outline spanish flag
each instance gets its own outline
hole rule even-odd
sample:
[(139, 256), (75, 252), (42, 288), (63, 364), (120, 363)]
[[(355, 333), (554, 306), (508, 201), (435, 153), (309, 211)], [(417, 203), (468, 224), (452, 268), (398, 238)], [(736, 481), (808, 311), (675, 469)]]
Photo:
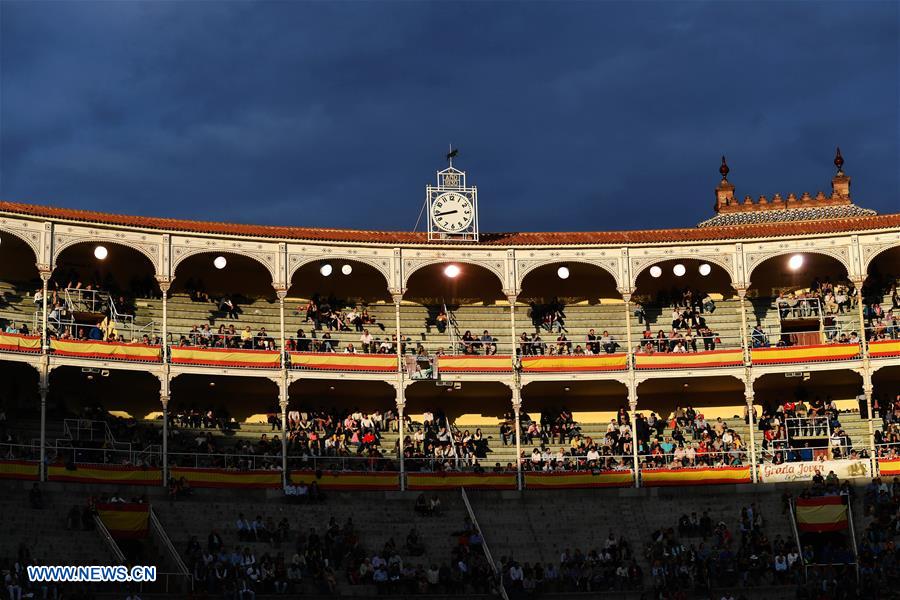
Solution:
[(149, 505), (133, 503), (107, 503), (97, 505), (98, 514), (112, 536), (117, 539), (135, 539), (146, 538), (148, 531)]
[(828, 532), (841, 531), (847, 528), (848, 524), (847, 507), (843, 496), (825, 496), (812, 498), (798, 498), (796, 504), (797, 528), (802, 532)]

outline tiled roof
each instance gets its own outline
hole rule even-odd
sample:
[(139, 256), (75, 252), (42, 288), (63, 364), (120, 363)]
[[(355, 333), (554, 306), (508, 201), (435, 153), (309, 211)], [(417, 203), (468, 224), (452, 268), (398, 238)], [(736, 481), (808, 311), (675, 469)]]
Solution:
[(740, 212), (723, 212), (698, 224), (698, 227), (710, 227), (764, 223), (796, 221), (811, 221), (827, 219), (842, 219), (852, 217), (872, 216), (877, 214), (874, 210), (862, 208), (853, 204), (842, 204), (844, 205), (821, 206), (812, 206), (762, 211)]
[[(665, 243), (725, 240), (835, 233), (900, 227), (900, 213), (881, 215), (868, 214), (859, 216), (851, 215), (824, 220), (718, 225), (693, 228), (596, 232), (531, 232), (485, 233), (480, 236), (480, 245), (517, 246), (540, 245), (554, 246), (583, 244), (588, 245), (614, 245), (634, 243)], [(427, 234), (423, 232), (399, 232), (238, 224), (112, 214), (90, 211), (0, 201), (0, 213), (14, 214), (54, 220), (74, 221), (152, 229), (167, 231), (330, 242), (348, 242), (386, 244), (428, 244)]]

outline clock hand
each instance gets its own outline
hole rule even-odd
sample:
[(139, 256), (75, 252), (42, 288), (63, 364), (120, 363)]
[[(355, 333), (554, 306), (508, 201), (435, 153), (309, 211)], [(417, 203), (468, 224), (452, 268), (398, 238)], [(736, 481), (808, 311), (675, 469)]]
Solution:
[(447, 211), (439, 213), (435, 213), (434, 216), (435, 217), (443, 216), (457, 213), (459, 211), (457, 210), (453, 210), (451, 211)]

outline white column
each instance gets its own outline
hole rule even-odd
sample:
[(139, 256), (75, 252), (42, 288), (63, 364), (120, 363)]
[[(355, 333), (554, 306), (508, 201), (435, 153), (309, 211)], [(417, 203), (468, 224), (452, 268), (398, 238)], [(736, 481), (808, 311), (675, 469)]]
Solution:
[(758, 482), (758, 472), (756, 448), (755, 435), (756, 421), (754, 412), (754, 400), (755, 394), (752, 379), (748, 373), (745, 379), (745, 400), (748, 413), (749, 431), (749, 458), (751, 466), (751, 476), (753, 484)]
[(39, 378), (39, 387), (41, 411), (40, 414), (40, 455), (39, 478), (42, 482), (47, 480), (46, 457), (46, 413), (47, 397), (49, 389), (49, 366), (45, 357), (42, 363)]
[(634, 488), (640, 488), (640, 474), (637, 429), (637, 402), (636, 383), (632, 380), (628, 388), (628, 398), (631, 421), (632, 437), (633, 441), (632, 446), (632, 452), (634, 476)]
[(512, 346), (511, 347), (511, 358), (514, 370), (516, 367), (517, 342), (516, 320), (515, 313), (517, 294), (508, 294), (507, 297), (510, 307), (510, 329)]
[(859, 333), (863, 363), (862, 375), (863, 379), (863, 391), (866, 401), (869, 441), (868, 445), (871, 457), (873, 477), (877, 470), (877, 463), (874, 432), (873, 395), (872, 373), (870, 361), (868, 342), (866, 338), (865, 317), (864, 319), (862, 290), (865, 280), (863, 276), (852, 280), (856, 290), (857, 298), (857, 306), (859, 325), (860, 329)]
[(46, 270), (48, 271), (41, 270), (40, 275), (42, 282), (42, 304), (41, 345), (43, 354), (48, 354), (50, 345), (49, 342), (47, 329), (48, 325), (48, 282), (53, 271)]
[[(282, 482), (284, 487), (287, 483), (289, 474), (288, 465), (288, 450), (287, 439), (288, 435), (287, 420), (287, 413), (289, 401), (286, 373), (281, 378), (279, 384), (279, 404), (281, 411), (282, 454)], [(281, 301), (283, 308), (283, 297)]]
[(743, 287), (734, 287), (739, 296), (741, 320), (740, 337), (744, 365), (749, 367), (752, 363), (752, 356), (747, 337), (748, 335), (748, 324), (746, 308), (746, 296), (747, 290)]
[(286, 349), (285, 313), (285, 299), (287, 295), (287, 289), (276, 287), (276, 293), (279, 303), (280, 346), (281, 360), (283, 369), (286, 365), (285, 355)]
[(628, 355), (629, 365), (633, 365), (633, 361), (634, 349), (632, 335), (631, 310), (630, 301), (632, 297), (632, 293), (629, 291), (622, 291), (622, 296), (624, 301), (625, 311), (626, 333), (627, 353)]
[(406, 491), (404, 446), (405, 426), (404, 422), (405, 414), (405, 387), (402, 383), (397, 388), (396, 406), (398, 418), (398, 454), (400, 473), (400, 487), (401, 491)]
[(514, 412), (514, 417), (516, 456), (517, 489), (521, 491), (524, 483), (523, 479), (521, 453), (521, 408), (522, 404), (521, 395), (521, 389), (517, 383), (512, 386), (512, 404)]
[(167, 306), (168, 293), (171, 286), (171, 282), (166, 280), (160, 280), (159, 285), (162, 295), (162, 312), (161, 335), (161, 345), (162, 359), (164, 363), (168, 363), (168, 339)]
[(400, 471), (400, 490), (404, 492), (406, 488), (405, 473), (404, 444), (405, 422), (405, 386), (403, 366), (403, 356), (401, 338), (401, 305), (403, 294), (402, 290), (391, 289), (391, 293), (395, 308), (395, 327), (397, 367), (396, 391), (397, 389), (396, 405), (398, 421), (398, 456)]
[(166, 488), (169, 478), (168, 455), (168, 406), (170, 399), (168, 391), (168, 386), (166, 385), (164, 390), (161, 391), (160, 398), (162, 409), (163, 422), (162, 441), (162, 485)]

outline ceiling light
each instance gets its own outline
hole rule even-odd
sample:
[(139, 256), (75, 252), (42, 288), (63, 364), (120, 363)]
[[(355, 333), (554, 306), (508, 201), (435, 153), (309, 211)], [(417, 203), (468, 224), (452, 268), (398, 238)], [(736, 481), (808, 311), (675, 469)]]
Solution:
[(662, 273), (662, 269), (658, 266), (652, 266), (650, 270), (650, 275), (655, 278), (656, 278), (660, 277)]
[(800, 254), (796, 254), (791, 256), (789, 260), (788, 265), (791, 270), (797, 270), (801, 268), (803, 264), (804, 260), (804, 256)]
[(711, 272), (711, 267), (709, 264), (705, 263), (701, 264), (699, 268), (699, 272), (701, 276), (708, 276)]
[(210, 387), (215, 387), (216, 383), (214, 381), (210, 381), (209, 384)]
[(559, 278), (562, 279), (566, 279), (569, 277), (570, 273), (569, 269), (564, 266), (562, 266), (558, 268), (557, 273)]
[(218, 257), (214, 259), (213, 263), (216, 269), (224, 269), (227, 264), (227, 259), (223, 256), (218, 256)]
[(673, 272), (676, 276), (680, 277), (686, 274), (686, 269), (684, 265), (679, 263), (680, 264), (676, 264), (673, 268)]
[(99, 260), (104, 260), (108, 255), (108, 251), (106, 247), (102, 246), (96, 246), (94, 250), (94, 256)]
[(320, 270), (321, 275), (326, 277), (331, 275), (333, 268), (331, 264), (327, 263), (321, 265)]
[(353, 269), (351, 265), (349, 264), (344, 264), (341, 269), (342, 274), (345, 275), (349, 275), (351, 274)]
[(452, 264), (447, 266), (444, 270), (445, 276), (449, 278), (454, 278), (458, 276), (461, 271), (459, 267), (454, 264)]

